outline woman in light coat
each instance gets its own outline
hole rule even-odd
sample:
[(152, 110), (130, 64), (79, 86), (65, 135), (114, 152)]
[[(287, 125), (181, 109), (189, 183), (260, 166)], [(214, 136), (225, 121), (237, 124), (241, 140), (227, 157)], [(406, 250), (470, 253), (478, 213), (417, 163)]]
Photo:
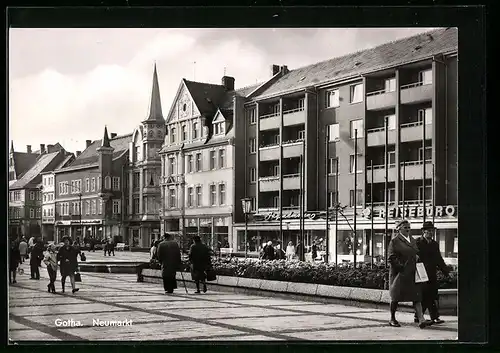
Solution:
[(292, 241), (290, 241), (287, 246), (286, 251), (286, 257), (288, 261), (292, 260), (295, 256), (296, 251), (295, 246), (294, 246)]
[(411, 235), (411, 228), (410, 223), (406, 220), (402, 220), (397, 222), (396, 226), (397, 234), (390, 242), (388, 248), (388, 261), (390, 265), (389, 278), (389, 291), (391, 300), (390, 307), (391, 318), (389, 324), (392, 328), (401, 326), (395, 317), (395, 315), (399, 302), (413, 302), (418, 322), (419, 328), (424, 328), (432, 323), (424, 319), (421, 303), (422, 296), (420, 284), (415, 282), (416, 265), (418, 258), (418, 248), (415, 240)]
[(55, 244), (50, 244), (46, 252), (43, 260), (47, 267), (47, 271), (49, 276), (50, 282), (47, 286), (49, 292), (56, 293), (55, 288), (55, 283), (57, 275), (57, 268), (58, 270), (57, 261), (57, 253)]

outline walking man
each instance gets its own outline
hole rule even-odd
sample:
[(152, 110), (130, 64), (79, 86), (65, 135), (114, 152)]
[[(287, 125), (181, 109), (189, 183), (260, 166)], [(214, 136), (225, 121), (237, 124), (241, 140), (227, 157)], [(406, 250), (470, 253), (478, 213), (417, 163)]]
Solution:
[(24, 263), (28, 253), (28, 245), (24, 237), (21, 240), (20, 244), (19, 242), (19, 250), (21, 258), (21, 263)]
[(439, 318), (438, 305), (437, 307), (438, 297), (437, 268), (439, 268), (445, 276), (449, 276), (449, 270), (442, 257), (440, 252), (438, 243), (433, 238), (435, 231), (434, 225), (430, 220), (423, 223), (422, 232), (422, 236), (416, 240), (418, 246), (420, 259), (424, 265), (429, 279), (426, 283), (423, 284), (423, 288), (422, 309), (424, 314), (427, 308), (428, 310), (433, 324), (440, 324), (445, 322)]
[(158, 247), (158, 259), (161, 264), (162, 268), (162, 275), (165, 293), (170, 295), (177, 287), (176, 276), (176, 272), (181, 269), (181, 264), (182, 264), (179, 245), (172, 238), (172, 234), (165, 233), (164, 237), (164, 241), (161, 242)]

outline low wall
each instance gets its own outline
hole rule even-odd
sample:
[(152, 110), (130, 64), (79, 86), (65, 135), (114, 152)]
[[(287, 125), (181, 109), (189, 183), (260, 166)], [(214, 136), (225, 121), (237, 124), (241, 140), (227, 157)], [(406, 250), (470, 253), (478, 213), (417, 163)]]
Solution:
[(134, 261), (136, 262), (127, 261), (117, 262), (95, 261), (83, 262), (79, 262), (78, 267), (80, 272), (105, 273), (117, 273), (136, 274), (137, 272), (138, 266), (149, 263), (140, 262)]
[[(207, 283), (217, 291), (229, 291), (239, 293), (244, 293), (257, 295), (293, 298), (309, 301), (316, 301), (328, 303), (338, 303), (356, 306), (381, 307), (386, 308), (390, 301), (389, 291), (387, 290), (334, 286), (319, 284), (276, 281), (268, 280), (226, 276), (217, 276), (217, 280)], [(457, 289), (439, 289), (439, 302), (440, 314), (457, 315)], [(143, 269), (142, 274), (144, 282), (157, 283), (162, 283), (161, 270)], [(191, 288), (193, 284), (190, 273), (185, 272), (183, 273), (177, 273), (177, 280), (184, 280)], [(401, 306), (407, 310), (412, 310), (412, 303), (401, 303)]]

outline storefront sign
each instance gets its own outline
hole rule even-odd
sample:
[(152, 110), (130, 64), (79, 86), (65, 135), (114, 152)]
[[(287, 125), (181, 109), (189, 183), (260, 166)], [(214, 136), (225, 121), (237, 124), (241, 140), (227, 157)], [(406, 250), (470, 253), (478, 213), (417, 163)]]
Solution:
[(8, 222), (12, 225), (20, 225), (21, 223), (21, 221), (19, 220), (10, 220), (10, 222)]
[(98, 225), (102, 223), (102, 220), (82, 220), (81, 222), (79, 221), (71, 221), (71, 225), (77, 225), (81, 224), (86, 225)]
[(43, 218), (42, 221), (42, 223), (49, 223), (53, 224), (55, 220), (54, 218)]
[[(276, 221), (280, 220), (280, 213), (276, 212), (269, 213), (258, 213), (253, 215), (254, 221)], [(314, 220), (326, 217), (326, 211), (308, 211), (304, 213), (304, 219)], [(281, 219), (287, 220), (290, 219), (300, 219), (300, 212), (294, 211), (288, 211), (282, 213)]]
[(445, 206), (406, 206), (403, 208), (402, 206), (389, 208), (388, 207), (387, 218), (385, 213), (385, 209), (373, 209), (373, 216), (371, 213), (371, 208), (366, 208), (363, 212), (363, 217), (368, 218), (386, 218), (390, 219), (395, 218), (422, 218), (425, 211), (427, 217), (434, 217), (438, 218), (449, 217), (456, 217), (457, 213), (457, 207), (452, 205)]

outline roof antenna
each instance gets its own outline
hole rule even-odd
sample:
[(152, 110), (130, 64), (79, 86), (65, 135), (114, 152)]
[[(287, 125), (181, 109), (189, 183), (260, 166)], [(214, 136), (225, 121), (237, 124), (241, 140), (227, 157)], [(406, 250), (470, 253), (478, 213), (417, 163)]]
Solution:
[(193, 79), (195, 82), (196, 78), (196, 61), (194, 61), (193, 64)]

